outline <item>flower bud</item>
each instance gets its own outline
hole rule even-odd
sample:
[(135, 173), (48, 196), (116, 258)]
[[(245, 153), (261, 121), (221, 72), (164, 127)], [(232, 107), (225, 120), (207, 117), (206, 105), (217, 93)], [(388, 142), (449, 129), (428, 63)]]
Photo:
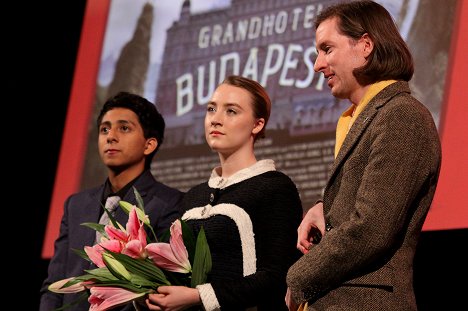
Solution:
[(106, 266), (109, 270), (115, 277), (129, 281), (131, 280), (131, 276), (129, 272), (122, 263), (117, 260), (111, 255), (107, 253), (103, 253), (103, 260)]

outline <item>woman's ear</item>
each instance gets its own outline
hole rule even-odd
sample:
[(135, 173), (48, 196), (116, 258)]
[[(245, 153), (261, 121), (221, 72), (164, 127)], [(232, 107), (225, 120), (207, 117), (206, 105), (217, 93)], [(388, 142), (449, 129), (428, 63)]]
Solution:
[(252, 133), (254, 134), (258, 134), (264, 127), (265, 122), (264, 118), (259, 118), (258, 120), (257, 118), (254, 124), (254, 128), (252, 129)]
[(158, 142), (156, 138), (152, 137), (153, 138), (148, 138), (146, 141), (146, 145), (145, 147), (144, 154), (147, 155), (151, 154), (157, 147), (158, 146)]

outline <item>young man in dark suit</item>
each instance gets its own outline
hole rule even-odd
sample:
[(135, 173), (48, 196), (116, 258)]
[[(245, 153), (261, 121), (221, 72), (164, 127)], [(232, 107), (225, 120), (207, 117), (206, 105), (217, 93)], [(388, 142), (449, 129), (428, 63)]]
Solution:
[[(153, 103), (140, 96), (125, 92), (121, 92), (106, 101), (97, 119), (98, 134), (98, 148), (101, 159), (108, 171), (108, 177), (102, 185), (96, 188), (85, 190), (70, 196), (64, 204), (64, 212), (61, 223), (59, 236), (55, 242), (54, 255), (49, 263), (48, 276), (43, 283), (41, 290), (40, 311), (49, 311), (70, 304), (77, 300), (82, 293), (74, 294), (58, 294), (48, 291), (47, 287), (52, 283), (59, 280), (83, 274), (84, 270), (90, 268), (90, 263), (76, 254), (72, 249), (83, 250), (84, 246), (91, 246), (95, 243), (96, 235), (95, 231), (80, 224), (87, 222), (99, 222), (107, 198), (111, 196), (119, 196), (121, 200), (136, 204), (136, 200), (133, 187), (135, 187), (143, 199), (145, 212), (149, 216), (156, 235), (160, 236), (163, 232), (169, 228), (172, 222), (181, 216), (179, 206), (183, 193), (167, 186), (155, 180), (150, 170), (152, 159), (163, 142), (165, 126), (165, 121)], [(128, 216), (121, 208), (117, 208), (114, 217), (121, 224), (126, 225)], [(87, 299), (83, 299), (78, 303), (73, 305), (67, 310), (88, 310), (90, 306)], [(122, 306), (121, 310), (134, 310), (132, 303)]]

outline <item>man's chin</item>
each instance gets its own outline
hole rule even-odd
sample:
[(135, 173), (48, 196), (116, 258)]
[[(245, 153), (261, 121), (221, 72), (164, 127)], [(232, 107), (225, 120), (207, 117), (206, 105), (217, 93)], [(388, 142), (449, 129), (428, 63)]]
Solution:
[(341, 91), (337, 88), (335, 87), (331, 89), (331, 93), (335, 98), (342, 99), (347, 99), (348, 97), (344, 94), (342, 93), (344, 92), (339, 92)]

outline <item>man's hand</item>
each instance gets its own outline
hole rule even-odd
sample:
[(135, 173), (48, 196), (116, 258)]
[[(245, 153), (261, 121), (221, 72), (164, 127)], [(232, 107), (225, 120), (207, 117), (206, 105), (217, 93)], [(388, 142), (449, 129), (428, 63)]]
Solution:
[(288, 286), (287, 291), (285, 298), (285, 302), (288, 307), (288, 310), (291, 311), (296, 311), (298, 309), (298, 305), (297, 305), (292, 297), (292, 295), (289, 287)]
[(297, 230), (298, 233), (297, 248), (300, 251), (304, 254), (308, 253), (309, 249), (315, 244), (319, 243), (321, 238), (325, 231), (325, 220), (323, 210), (323, 202), (319, 202), (308, 210)]

